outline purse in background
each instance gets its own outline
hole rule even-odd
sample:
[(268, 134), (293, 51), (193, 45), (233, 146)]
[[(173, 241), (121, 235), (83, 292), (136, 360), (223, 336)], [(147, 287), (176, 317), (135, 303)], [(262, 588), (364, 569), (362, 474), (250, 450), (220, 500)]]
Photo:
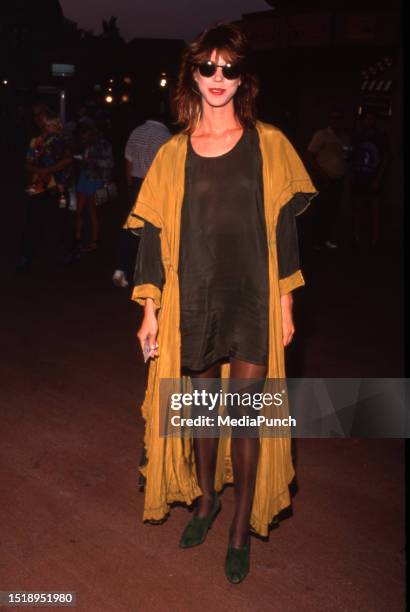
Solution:
[(96, 191), (95, 196), (96, 204), (97, 206), (108, 203), (116, 199), (118, 194), (117, 187), (115, 183), (111, 182), (106, 184), (101, 188)]

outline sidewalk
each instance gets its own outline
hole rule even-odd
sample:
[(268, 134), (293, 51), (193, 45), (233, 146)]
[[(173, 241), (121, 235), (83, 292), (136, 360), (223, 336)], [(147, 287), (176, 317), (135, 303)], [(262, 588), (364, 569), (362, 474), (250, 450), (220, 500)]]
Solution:
[[(402, 440), (298, 440), (296, 444), (297, 491), (293, 499), (293, 514), (272, 531), (268, 543), (252, 538), (251, 571), (244, 584), (230, 586), (223, 573), (228, 530), (233, 510), (233, 489), (228, 487), (222, 495), (223, 508), (203, 546), (190, 550), (179, 550), (178, 539), (190, 515), (184, 507), (175, 508), (164, 526), (152, 526), (141, 523), (143, 496), (137, 489), (137, 470), (144, 427), (138, 409), (143, 396), (145, 371), (136, 347), (137, 309), (129, 300), (129, 291), (111, 287), (113, 238), (108, 237), (107, 248), (83, 258), (78, 267), (61, 269), (46, 257), (42, 273), (35, 267), (30, 275), (14, 278), (10, 284), (5, 316), (8, 324), (1, 344), (4, 356), (0, 456), (2, 471), (0, 566), (0, 590), (77, 591), (77, 609), (82, 612), (209, 611), (397, 612), (404, 609), (404, 445)], [(307, 261), (305, 275), (310, 285), (295, 298), (299, 338), (288, 357), (291, 376), (401, 376), (401, 298), (397, 283), (401, 273), (385, 258), (355, 261), (332, 253), (332, 259)]]

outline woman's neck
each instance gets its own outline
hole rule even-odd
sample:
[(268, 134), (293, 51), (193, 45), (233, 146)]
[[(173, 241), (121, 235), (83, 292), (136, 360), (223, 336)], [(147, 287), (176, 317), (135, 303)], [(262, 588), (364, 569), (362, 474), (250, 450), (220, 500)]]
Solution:
[(199, 121), (195, 134), (213, 134), (215, 135), (222, 134), (228, 131), (237, 129), (242, 127), (235, 114), (233, 100), (226, 105), (222, 107), (213, 107), (204, 102), (202, 108), (202, 115)]

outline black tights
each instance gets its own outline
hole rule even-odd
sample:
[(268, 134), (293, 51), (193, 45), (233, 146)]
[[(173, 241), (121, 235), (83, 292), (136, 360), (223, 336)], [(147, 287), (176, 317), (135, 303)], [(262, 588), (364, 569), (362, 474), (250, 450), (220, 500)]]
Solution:
[[(231, 455), (233, 471), (236, 506), (232, 526), (230, 543), (237, 548), (245, 545), (248, 537), (250, 515), (253, 501), (260, 444), (258, 437), (235, 438), (231, 437)], [(207, 516), (211, 512), (214, 490), (214, 484), (219, 438), (194, 438), (194, 450), (198, 482), (203, 494), (199, 499), (196, 514), (199, 518)], [(264, 379), (266, 375), (266, 366), (252, 364), (247, 362), (232, 358), (230, 362), (230, 375), (232, 379)], [(194, 378), (220, 378), (221, 363), (217, 363), (202, 372), (191, 372), (190, 375)]]

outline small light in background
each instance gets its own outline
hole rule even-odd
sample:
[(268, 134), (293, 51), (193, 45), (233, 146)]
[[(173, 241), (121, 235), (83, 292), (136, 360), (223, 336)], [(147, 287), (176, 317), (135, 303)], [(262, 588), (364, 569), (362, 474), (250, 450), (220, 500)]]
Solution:
[(167, 83), (167, 79), (165, 78), (161, 78), (160, 81), (160, 87), (166, 87)]
[(132, 81), (131, 77), (127, 76), (126, 75), (123, 79), (124, 83), (128, 84), (128, 85), (132, 83)]
[(111, 104), (113, 101), (113, 97), (111, 95), (107, 95), (105, 98), (106, 103)]
[(3, 85), (8, 85), (8, 80), (7, 79), (3, 79)]
[(112, 83), (115, 81), (113, 79), (109, 79), (109, 82)]
[(125, 103), (129, 101), (129, 96), (127, 95), (122, 95), (121, 99), (123, 103), (124, 101)]
[(108, 90), (110, 92), (112, 92), (112, 87), (109, 87)]

